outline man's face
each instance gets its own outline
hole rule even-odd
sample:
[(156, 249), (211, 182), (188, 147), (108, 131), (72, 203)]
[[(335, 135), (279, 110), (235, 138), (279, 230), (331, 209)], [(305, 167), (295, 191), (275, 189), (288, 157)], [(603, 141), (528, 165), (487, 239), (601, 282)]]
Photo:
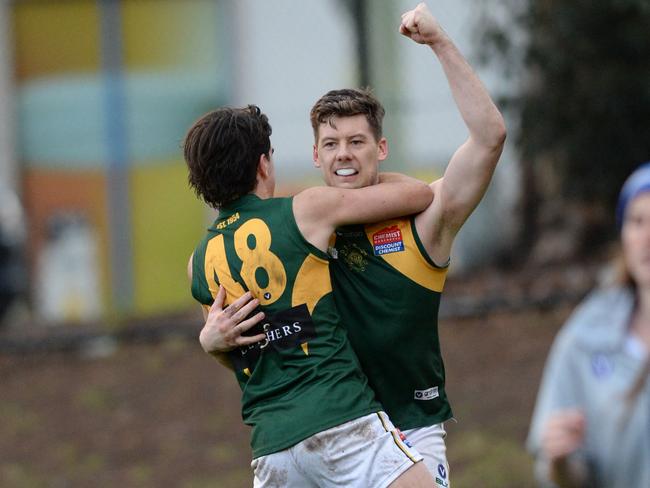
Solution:
[(344, 188), (360, 188), (378, 183), (378, 164), (388, 156), (387, 140), (383, 137), (377, 142), (364, 114), (347, 117), (334, 117), (331, 121), (320, 124), (316, 143), (313, 148), (313, 159), (316, 167), (320, 168), (323, 174), (324, 182), (329, 186)]

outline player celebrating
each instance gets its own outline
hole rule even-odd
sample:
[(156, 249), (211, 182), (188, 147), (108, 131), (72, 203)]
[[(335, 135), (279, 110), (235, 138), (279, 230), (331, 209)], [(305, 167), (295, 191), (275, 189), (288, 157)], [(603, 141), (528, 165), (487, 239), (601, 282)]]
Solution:
[[(430, 185), (436, 195), (430, 206), (416, 216), (395, 219), (372, 225), (342, 227), (337, 230), (331, 253), (334, 259), (331, 271), (336, 302), (348, 330), (350, 340), (378, 398), (395, 423), (424, 457), (424, 461), (440, 487), (449, 487), (449, 471), (446, 455), (443, 422), (451, 418), (452, 412), (445, 393), (445, 378), (437, 331), (438, 306), (448, 267), (452, 243), (463, 224), (485, 194), (504, 145), (505, 129), (503, 119), (484, 87), (467, 62), (425, 5), (421, 4), (402, 15), (400, 32), (418, 43), (429, 47), (441, 63), (460, 113), (468, 129), (469, 137), (455, 152), (448, 164), (443, 177)], [(388, 154), (386, 139), (382, 135), (383, 108), (369, 93), (356, 90), (340, 90), (326, 93), (311, 110), (311, 120), (315, 135), (314, 160), (328, 186), (343, 188), (370, 187), (378, 182), (378, 165)], [(205, 325), (220, 337), (224, 350), (245, 340), (241, 335), (254, 321), (240, 325), (214, 308)], [(381, 150), (375, 160), (360, 158), (357, 145), (366, 141), (358, 135), (368, 131)]]
[[(376, 186), (353, 190), (323, 187), (310, 188), (291, 198), (274, 198), (275, 176), (270, 138), (271, 128), (265, 115), (255, 105), (240, 109), (223, 108), (205, 115), (190, 128), (183, 147), (191, 185), (206, 202), (219, 209), (219, 216), (196, 249), (190, 263), (193, 296), (207, 307), (218, 294), (220, 303), (232, 304), (227, 310), (236, 320), (241, 299), (247, 291), (255, 299), (250, 306), (259, 305), (265, 318), (253, 340), (231, 352), (228, 357), (243, 392), (242, 413), (245, 422), (252, 426), (253, 467), (256, 487), (279, 486), (303, 487), (430, 486), (433, 480), (421, 461), (422, 457), (401, 438), (375, 399), (352, 351), (334, 308), (326, 250), (330, 235), (337, 226), (363, 221), (368, 222), (420, 210), (430, 204), (433, 192), (420, 181), (398, 176)], [(364, 158), (376, 159), (383, 149), (368, 137), (362, 151)], [(208, 352), (216, 348), (208, 329), (201, 336), (201, 343)]]

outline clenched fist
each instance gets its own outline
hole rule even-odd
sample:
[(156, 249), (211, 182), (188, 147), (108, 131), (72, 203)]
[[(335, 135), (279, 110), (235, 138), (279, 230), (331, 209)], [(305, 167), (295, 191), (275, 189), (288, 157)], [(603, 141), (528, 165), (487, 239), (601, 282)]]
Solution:
[(403, 13), (400, 28), (400, 33), (418, 43), (433, 46), (446, 38), (445, 32), (431, 13), (425, 3), (420, 3), (412, 10)]

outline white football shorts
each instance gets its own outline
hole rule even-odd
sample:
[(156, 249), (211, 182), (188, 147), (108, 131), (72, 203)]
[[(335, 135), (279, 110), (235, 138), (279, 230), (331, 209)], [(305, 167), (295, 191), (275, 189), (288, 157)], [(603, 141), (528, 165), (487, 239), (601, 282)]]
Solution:
[(446, 436), (446, 432), (442, 423), (430, 426), (405, 430), (404, 433), (408, 440), (417, 450), (422, 455), (424, 463), (432, 475), (436, 482), (436, 488), (450, 488), (449, 473), (449, 466), (447, 461), (445, 440)]
[(251, 464), (254, 474), (254, 488), (284, 487), (289, 488), (385, 488), (401, 474), (416, 463), (422, 460), (422, 456), (411, 446), (408, 440), (397, 430), (384, 412), (376, 412), (315, 434), (287, 449), (254, 459)]

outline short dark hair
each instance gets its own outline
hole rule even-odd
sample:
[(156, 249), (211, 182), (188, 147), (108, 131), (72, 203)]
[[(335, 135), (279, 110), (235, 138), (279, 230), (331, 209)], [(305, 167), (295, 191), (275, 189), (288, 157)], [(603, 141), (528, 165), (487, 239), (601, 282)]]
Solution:
[(185, 160), (189, 170), (188, 182), (199, 197), (214, 208), (223, 206), (255, 190), (257, 170), (260, 156), (264, 154), (270, 157), (270, 137), (272, 130), (266, 115), (255, 104), (242, 108), (220, 108), (206, 114), (193, 124), (186, 135), (183, 146)]
[(320, 98), (315, 104), (311, 110), (310, 115), (310, 119), (316, 142), (318, 139), (318, 131), (320, 124), (325, 123), (332, 124), (333, 117), (345, 117), (363, 114), (366, 118), (377, 142), (382, 137), (383, 131), (383, 118), (385, 114), (385, 109), (368, 87), (363, 89), (343, 89), (330, 91)]

